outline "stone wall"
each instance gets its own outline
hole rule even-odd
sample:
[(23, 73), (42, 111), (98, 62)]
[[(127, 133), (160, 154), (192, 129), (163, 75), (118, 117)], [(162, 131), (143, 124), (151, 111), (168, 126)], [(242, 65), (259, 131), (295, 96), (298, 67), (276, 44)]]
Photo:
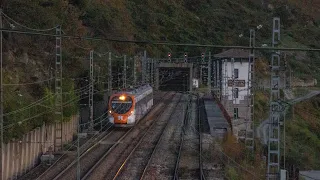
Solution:
[(248, 103), (247, 97), (240, 101), (240, 104), (234, 104), (233, 105), (232, 100), (225, 101), (225, 97), (222, 97), (222, 101), (221, 101), (229, 115), (232, 119), (234, 116), (234, 109), (232, 108), (238, 108), (238, 119), (234, 120), (234, 119), (231, 120), (233, 129), (233, 133), (238, 139), (239, 133), (239, 132), (245, 130), (246, 128), (245, 119), (249, 118), (249, 116), (247, 116), (248, 112)]

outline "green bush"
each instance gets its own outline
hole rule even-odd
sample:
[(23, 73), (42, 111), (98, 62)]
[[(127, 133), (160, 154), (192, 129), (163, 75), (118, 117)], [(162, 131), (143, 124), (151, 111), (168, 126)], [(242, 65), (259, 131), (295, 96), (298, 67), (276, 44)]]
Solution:
[(226, 177), (231, 180), (239, 180), (240, 178), (239, 179), (239, 175), (236, 170), (236, 169), (230, 166), (227, 166), (225, 172), (226, 170)]
[[(13, 138), (20, 138), (26, 133), (32, 130), (37, 127), (39, 127), (45, 123), (50, 124), (56, 122), (54, 110), (55, 104), (55, 96), (53, 92), (48, 88), (44, 88), (44, 96), (37, 101), (26, 92), (20, 92), (15, 94), (11, 93), (11, 89), (5, 90), (4, 115), (4, 139), (6, 143)], [(73, 81), (69, 80), (65, 80), (63, 83), (63, 101), (64, 106), (63, 111), (63, 121), (69, 121), (71, 116), (78, 113), (78, 102), (79, 98), (74, 92), (74, 85)], [(23, 94), (20, 98), (19, 94)]]

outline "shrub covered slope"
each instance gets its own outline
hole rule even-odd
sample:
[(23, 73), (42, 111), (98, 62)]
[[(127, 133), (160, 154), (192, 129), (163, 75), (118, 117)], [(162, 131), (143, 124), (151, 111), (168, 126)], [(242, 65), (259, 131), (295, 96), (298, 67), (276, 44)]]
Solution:
[[(249, 45), (249, 28), (255, 28), (260, 24), (264, 26), (256, 32), (256, 43), (259, 47), (263, 44), (271, 45), (272, 16), (280, 16), (282, 24), (282, 47), (307, 47), (320, 48), (320, 28), (319, 3), (314, 0), (313, 4), (303, 3), (297, 0), (277, 1), (271, 1), (267, 4), (262, 5), (260, 0), (150, 0), (146, 1), (136, 0), (64, 0), (8, 0), (1, 3), (4, 13), (18, 22), (33, 29), (45, 29), (61, 24), (64, 34), (80, 36), (88, 36), (126, 40), (151, 41), (166, 41), (184, 43), (231, 45)], [(92, 48), (100, 52), (111, 51), (116, 54), (125, 54), (133, 56), (145, 49), (150, 56), (164, 56), (169, 51), (173, 52), (173, 57), (181, 56), (186, 50), (190, 56), (197, 56), (204, 51), (220, 52), (222, 49), (195, 48), (180, 46), (160, 46), (126, 43), (114, 43), (103, 41), (87, 41), (76, 39), (63, 39), (63, 62), (64, 92), (70, 92), (63, 97), (65, 102), (73, 100), (69, 107), (65, 109), (66, 120), (77, 111), (76, 95), (72, 93), (73, 89), (78, 89), (81, 83), (66, 78), (84, 77), (88, 75), (88, 50), (80, 47)], [(31, 82), (51, 79), (53, 70), (55, 58), (55, 37), (49, 37), (11, 33), (4, 33), (4, 51), (5, 83), (10, 84)], [(53, 81), (48, 81), (38, 85), (17, 85), (5, 86), (5, 107), (4, 112), (8, 113), (22, 108), (42, 98), (46, 98), (42, 104), (14, 113), (5, 116), (6, 140), (13, 138), (19, 138), (24, 133), (46, 122), (53, 123), (52, 112), (48, 112), (47, 106), (53, 107)], [(320, 78), (320, 59), (320, 53), (293, 52), (288, 54), (289, 63), (298, 77), (303, 78)], [(300, 132), (306, 134), (316, 145), (319, 140), (314, 131), (309, 129), (308, 122), (304, 122), (305, 131)], [(4, 19), (4, 28), (11, 28), (10, 23), (14, 24), (16, 30), (32, 31), (13, 23), (9, 18)], [(259, 103), (257, 108), (265, 112), (264, 103)], [(257, 69), (261, 77), (266, 73), (264, 69)], [(260, 92), (257, 99), (265, 100), (264, 95)], [(292, 123), (288, 128), (293, 129), (299, 127)], [(318, 166), (314, 161), (312, 167)]]

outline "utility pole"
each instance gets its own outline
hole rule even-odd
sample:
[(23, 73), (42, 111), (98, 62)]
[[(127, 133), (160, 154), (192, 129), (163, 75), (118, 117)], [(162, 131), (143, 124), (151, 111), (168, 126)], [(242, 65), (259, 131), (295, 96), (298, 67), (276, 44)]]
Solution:
[(98, 87), (100, 87), (100, 70), (101, 70), (100, 66), (98, 66), (98, 70), (97, 83)]
[(79, 119), (77, 126), (77, 180), (80, 180), (81, 179), (80, 175), (81, 177), (80, 166), (80, 140), (79, 136), (80, 132), (80, 121)]
[(157, 92), (159, 89), (159, 59), (156, 59), (155, 64), (155, 88)]
[(154, 59), (151, 59), (151, 73), (150, 78), (151, 76), (151, 82), (153, 88), (154, 86)]
[(221, 100), (221, 92), (222, 94), (221, 87), (221, 83), (220, 76), (221, 78), (220, 71), (220, 62), (218, 59), (216, 62), (217, 64), (217, 68), (216, 66), (217, 72), (217, 76), (216, 80), (217, 92), (218, 99)]
[(136, 57), (134, 57), (133, 60), (133, 85), (136, 86), (136, 78), (137, 80), (136, 73)]
[(126, 88), (126, 72), (127, 68), (126, 63), (126, 55), (124, 55), (124, 69), (123, 74), (124, 72), (123, 77), (123, 88)]
[[(280, 179), (280, 109), (282, 109), (278, 101), (280, 100), (280, 53), (281, 52), (277, 51), (272, 54), (271, 65), (271, 79), (270, 108), (270, 112), (268, 140), (268, 157), (267, 176), (268, 180)], [(280, 18), (273, 18), (273, 23), (272, 44), (272, 48), (279, 44), (280, 38)]]
[(55, 134), (54, 147), (54, 151), (57, 151), (63, 148), (62, 143), (62, 122), (63, 118), (62, 99), (62, 57), (61, 36), (61, 27), (60, 25), (56, 27), (56, 51), (55, 72), (55, 122)]
[(203, 66), (205, 63), (205, 59), (204, 61), (205, 57), (203, 52), (201, 55), (201, 62), (198, 64), (200, 64), (199, 68), (200, 66), (200, 73), (199, 84), (202, 85), (203, 85)]
[(112, 93), (112, 64), (111, 60), (112, 62), (111, 56), (111, 52), (109, 52), (108, 65), (108, 96), (110, 97)]
[(93, 52), (95, 51), (91, 50), (90, 53), (90, 79), (89, 84), (90, 82), (89, 87), (89, 105), (90, 113), (89, 111), (90, 115), (90, 122), (89, 131), (92, 132), (93, 132), (94, 127), (92, 126), (94, 126), (93, 117), (93, 102), (94, 86), (94, 71), (93, 66), (94, 68), (93, 63)]
[(202, 79), (202, 64), (200, 64), (200, 73), (199, 84), (203, 85), (201, 84), (203, 84)]
[(217, 79), (216, 75), (217, 73), (216, 65), (216, 61), (213, 60), (212, 62), (213, 64), (212, 72), (213, 70), (212, 74), (213, 78), (213, 91), (215, 95), (216, 97), (217, 95), (217, 90), (216, 92), (217, 87), (216, 83)]
[(3, 105), (4, 101), (3, 90), (3, 43), (3, 37), (2, 30), (3, 26), (2, 17), (2, 10), (0, 7), (0, 42), (0, 52), (1, 50), (0, 61), (1, 70), (0, 77), (1, 75), (0, 80), (0, 120), (1, 136), (1, 140), (0, 144), (1, 152), (0, 158), (1, 162), (0, 169), (1, 177), (0, 175), (0, 180), (4, 180), (3, 167), (4, 169), (3, 156), (3, 146), (4, 148), (3, 133), (4, 129), (3, 128), (3, 110), (4, 106)]
[(208, 80), (207, 81), (208, 91), (211, 92), (211, 62), (212, 64), (211, 59), (211, 52), (209, 52), (208, 68)]
[[(249, 53), (248, 70), (248, 81), (247, 86), (248, 86), (247, 90), (248, 106), (247, 118), (246, 121), (245, 142), (246, 147), (251, 151), (254, 152), (254, 123), (253, 125), (254, 119), (254, 90), (253, 86), (254, 82), (254, 75), (255, 57), (255, 53), (253, 49), (251, 49)], [(255, 31), (254, 29), (250, 29), (250, 47), (255, 47)]]
[(146, 72), (145, 70), (146, 74), (146, 83), (148, 83), (149, 85), (150, 81), (150, 68), (149, 70), (150, 65), (149, 62), (150, 64), (150, 59), (148, 58), (146, 58), (146, 67), (145, 65), (146, 69)]
[(230, 112), (228, 111), (230, 111), (228, 103), (229, 94), (228, 85), (228, 72), (227, 67), (228, 61), (226, 58), (224, 61), (224, 88), (225, 86), (224, 93), (225, 91), (224, 96), (225, 96), (224, 101), (224, 107), (226, 107), (226, 110), (229, 114)]
[(144, 57), (142, 59), (142, 83), (143, 85), (146, 81), (146, 59), (147, 61), (146, 49), (144, 52)]
[[(231, 79), (232, 83), (231, 98), (232, 98), (230, 111), (233, 112), (233, 116), (232, 117), (234, 123), (234, 121), (239, 119), (238, 114), (238, 109), (236, 112), (236, 116), (234, 111), (236, 102), (234, 101), (236, 101), (235, 98), (235, 82), (234, 63), (235, 62), (234, 58), (231, 58)], [(228, 104), (228, 100), (227, 98), (227, 102)]]
[[(286, 151), (285, 147), (286, 147), (285, 145), (286, 141), (285, 136), (286, 138), (285, 122), (286, 118), (286, 108), (283, 112), (283, 169), (285, 169), (286, 164), (285, 160), (286, 162), (285, 154), (286, 154), (285, 150)], [(284, 88), (288, 90), (290, 89), (289, 82), (288, 78), (286, 72), (287, 74), (287, 63), (286, 52), (284, 55), (284, 76), (285, 86)], [(284, 101), (285, 101), (285, 96), (281, 99)], [(290, 69), (289, 70), (290, 72)], [(289, 77), (290, 79), (290, 76)]]

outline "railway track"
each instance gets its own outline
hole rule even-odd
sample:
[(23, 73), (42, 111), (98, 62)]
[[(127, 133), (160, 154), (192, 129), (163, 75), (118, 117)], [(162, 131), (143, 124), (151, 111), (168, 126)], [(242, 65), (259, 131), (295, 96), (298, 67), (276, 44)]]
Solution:
[(201, 129), (200, 108), (199, 96), (192, 96), (189, 100), (189, 102), (185, 112), (185, 116), (181, 133), (179, 147), (179, 151), (177, 152), (177, 156), (175, 166), (175, 170), (174, 174), (173, 179), (201, 179), (201, 180), (205, 179), (202, 167), (202, 142)]
[[(70, 152), (66, 153), (63, 153), (61, 157), (48, 168), (42, 172), (36, 172), (38, 171), (33, 172), (34, 174), (35, 175), (31, 175), (27, 174), (28, 177), (22, 177), (18, 179), (29, 179), (44, 180), (49, 179), (47, 180), (52, 180), (58, 173), (62, 171), (70, 165), (75, 163), (75, 160), (77, 156), (76, 152)], [(88, 149), (97, 145), (100, 140), (107, 136), (109, 136), (113, 129), (111, 124), (107, 124), (104, 132), (98, 135), (95, 135), (92, 137), (84, 144), (80, 147), (80, 153), (81, 155), (85, 153)]]
[[(118, 130), (114, 130), (107, 136), (106, 136), (92, 147), (90, 148), (84, 153), (80, 156), (80, 177), (81, 177), (85, 176), (88, 171), (90, 171), (91, 167), (95, 166), (95, 164), (100, 161), (100, 159), (106, 154), (104, 153), (110, 151), (122, 141), (134, 128), (130, 128), (126, 129)], [(77, 177), (77, 160), (74, 160), (70, 165), (52, 179), (56, 180), (65, 179), (69, 180), (78, 178)], [(159, 108), (159, 104), (157, 104), (154, 109), (152, 109), (150, 113), (151, 113)], [(143, 122), (145, 118), (145, 116), (142, 120), (137, 123), (137, 126)], [(159, 100), (158, 103), (160, 103)]]
[[(138, 147), (151, 128), (155, 125), (157, 121), (155, 121), (163, 112), (166, 108), (164, 102), (162, 105), (163, 107), (160, 111), (160, 109), (155, 113), (147, 117), (145, 123), (140, 124), (140, 126), (135, 126), (134, 130), (130, 134), (130, 136), (128, 136), (123, 140), (121, 144), (117, 144), (112, 150), (106, 152), (102, 158), (84, 175), (82, 179), (112, 179), (118, 176), (125, 165), (129, 158)], [(165, 99), (169, 102), (171, 98), (172, 99), (172, 96)]]
[(142, 139), (140, 141), (125, 160), (120, 167), (115, 175), (112, 179), (138, 179), (144, 177), (146, 167), (148, 167), (153, 154), (163, 136), (164, 133), (174, 112), (177, 107), (179, 101), (181, 100), (182, 96), (180, 96), (176, 103), (170, 104), (168, 108), (164, 110), (162, 114), (153, 125), (146, 133), (146, 136)]
[[(99, 155), (104, 152), (111, 147), (112, 143), (117, 142), (122, 136), (119, 134), (125, 134), (125, 132), (117, 131), (113, 128), (111, 124), (109, 124), (106, 131), (98, 135), (96, 135), (90, 139), (91, 141), (86, 142), (80, 149), (80, 162), (81, 172), (86, 171), (85, 167), (88, 164), (92, 164), (96, 160)], [(71, 152), (64, 154), (60, 157), (58, 161), (57, 161), (47, 169), (39, 175), (34, 175), (32, 178), (33, 180), (37, 176), (37, 180), (54, 179), (64, 179), (67, 177), (74, 178), (75, 180), (76, 176), (77, 156), (75, 152)], [(161, 92), (160, 93), (156, 93), (155, 98), (155, 107), (160, 102), (162, 98), (168, 94), (168, 92), (165, 93)], [(72, 174), (73, 171), (73, 175), (68, 175), (68, 171)], [(87, 159), (86, 156), (93, 157)], [(31, 179), (29, 178), (23, 178), (26, 179)], [(124, 131), (128, 131), (128, 129)]]
[(183, 130), (180, 137), (179, 151), (177, 153), (177, 158), (175, 166), (175, 170), (173, 180), (181, 179), (201, 179), (201, 180), (205, 179), (202, 168), (202, 145), (201, 126), (201, 122), (199, 108), (200, 108), (199, 103), (199, 99), (198, 95), (191, 97), (189, 102), (187, 108), (183, 125)]
[(179, 145), (180, 134), (182, 130), (183, 117), (181, 117), (181, 114), (184, 115), (185, 105), (185, 100), (186, 98), (184, 94), (181, 100), (177, 105), (174, 113), (170, 115), (170, 118), (166, 128), (164, 130), (163, 134), (159, 140), (154, 148), (146, 166), (140, 179), (167, 179), (173, 177), (175, 164), (177, 158), (176, 153), (179, 149)]

